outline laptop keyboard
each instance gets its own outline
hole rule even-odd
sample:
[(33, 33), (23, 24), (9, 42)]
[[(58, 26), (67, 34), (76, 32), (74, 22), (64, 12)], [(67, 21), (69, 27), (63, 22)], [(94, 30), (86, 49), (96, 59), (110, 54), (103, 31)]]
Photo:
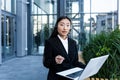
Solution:
[(80, 71), (75, 72), (68, 75), (67, 76), (72, 78), (76, 78), (76, 77), (80, 76), (83, 71), (84, 70), (80, 70)]

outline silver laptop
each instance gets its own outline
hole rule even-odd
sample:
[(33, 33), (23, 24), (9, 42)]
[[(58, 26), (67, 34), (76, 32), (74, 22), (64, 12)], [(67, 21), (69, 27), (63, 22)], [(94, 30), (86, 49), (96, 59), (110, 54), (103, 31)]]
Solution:
[(57, 74), (61, 76), (63, 76), (70, 79), (75, 80), (83, 80), (87, 78), (96, 74), (100, 69), (108, 57), (110, 55), (105, 55), (103, 56), (102, 56), (90, 59), (90, 60), (85, 68), (86, 69), (84, 69), (77, 67), (63, 71), (56, 73)]

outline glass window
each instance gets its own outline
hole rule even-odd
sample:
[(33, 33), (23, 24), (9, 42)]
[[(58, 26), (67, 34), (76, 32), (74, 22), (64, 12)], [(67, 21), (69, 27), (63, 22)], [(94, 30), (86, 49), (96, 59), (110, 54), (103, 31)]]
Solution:
[(16, 14), (16, 0), (11, 0), (11, 5), (12, 3), (11, 8), (11, 12)]
[(11, 11), (11, 0), (7, 0), (6, 3), (6, 11), (12, 12)]
[(104, 20), (102, 21), (101, 22), (101, 26), (105, 26), (105, 20)]
[[(117, 0), (84, 0), (84, 8), (85, 12), (86, 12), (90, 11), (90, 7), (91, 7), (91, 11), (94, 12), (108, 12), (117, 10)], [(90, 4), (91, 2), (91, 6)], [(108, 5), (108, 3), (109, 3), (109, 4)]]
[(1, 9), (4, 10), (5, 1), (3, 0), (2, 0), (2, 4)]
[(16, 13), (16, 0), (2, 0), (2, 10), (4, 10), (12, 13)]
[(35, 5), (33, 5), (33, 9), (32, 13), (35, 14), (37, 14), (37, 6)]

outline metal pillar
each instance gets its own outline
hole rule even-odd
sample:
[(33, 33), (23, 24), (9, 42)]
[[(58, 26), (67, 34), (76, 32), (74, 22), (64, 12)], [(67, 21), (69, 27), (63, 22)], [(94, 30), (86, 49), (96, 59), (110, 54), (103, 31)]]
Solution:
[(91, 0), (90, 1), (90, 25), (89, 36), (89, 41), (91, 38), (91, 30), (92, 26), (91, 17), (91, 7), (92, 9), (91, 5), (92, 7), (91, 2), (92, 4)]
[(79, 6), (80, 20), (80, 29), (79, 40), (80, 48), (79, 46), (80, 50), (83, 50), (84, 44), (85, 46), (86, 38), (84, 28), (84, 13), (83, 15), (84, 11), (84, 6), (83, 8), (84, 4), (84, 0), (79, 0)]
[[(2, 53), (1, 48), (2, 50), (1, 42), (0, 45), (0, 66), (2, 63)], [(1, 0), (0, 1), (0, 35), (1, 33), (1, 6), (2, 4)], [(1, 40), (1, 35), (0, 37), (0, 42)]]
[(84, 33), (84, 25), (83, 27), (84, 21), (83, 23), (84, 19), (84, 13), (83, 15), (84, 11), (84, 6), (83, 8), (84, 4), (84, 0), (79, 0), (79, 6), (80, 18), (80, 32)]
[(119, 11), (120, 13), (119, 6), (119, 0), (117, 0), (117, 23), (118, 27), (120, 24), (119, 19), (120, 21), (119, 14), (120, 14)]
[(66, 0), (57, 0), (57, 17), (64, 16), (65, 14), (65, 8)]
[(27, 48), (28, 52), (27, 54), (29, 55), (32, 54), (33, 44), (33, 31), (31, 17), (31, 13), (32, 13), (31, 9), (32, 1), (31, 0), (27, 0), (29, 4), (27, 6), (27, 44), (28, 50)]

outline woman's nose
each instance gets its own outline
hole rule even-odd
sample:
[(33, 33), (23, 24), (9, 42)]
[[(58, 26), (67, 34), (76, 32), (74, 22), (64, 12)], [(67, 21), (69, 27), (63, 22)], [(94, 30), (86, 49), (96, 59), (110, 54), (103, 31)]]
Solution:
[(64, 29), (67, 29), (67, 25), (66, 26), (65, 24)]

